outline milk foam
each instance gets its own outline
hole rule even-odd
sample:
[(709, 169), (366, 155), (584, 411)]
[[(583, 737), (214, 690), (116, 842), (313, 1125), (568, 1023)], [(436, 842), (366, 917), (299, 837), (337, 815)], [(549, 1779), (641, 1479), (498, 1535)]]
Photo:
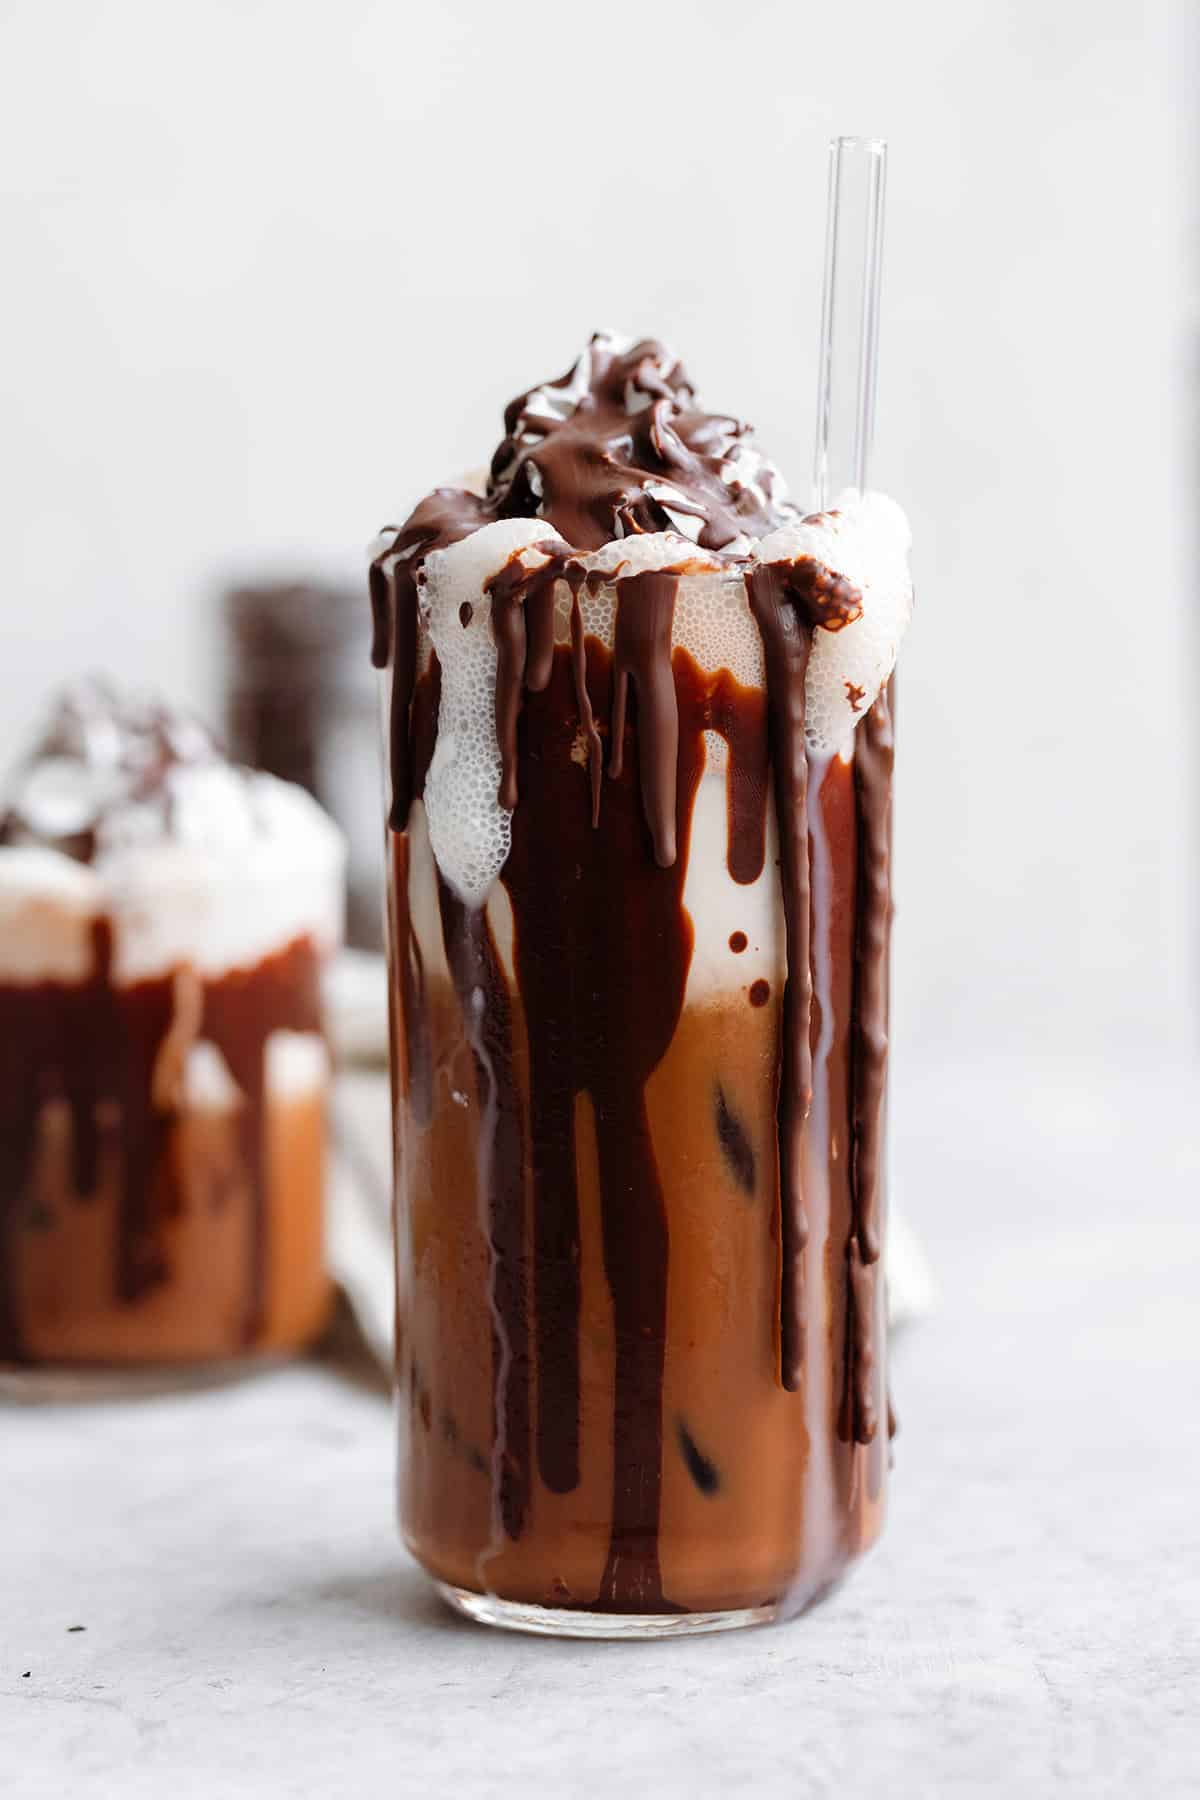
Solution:
[[(540, 520), (520, 518), (489, 523), (460, 541), (426, 556), (417, 582), (422, 619), (441, 668), (441, 697), (436, 746), (426, 779), (425, 806), (434, 857), (449, 885), (468, 906), (481, 906), (505, 863), (511, 842), (511, 814), (498, 803), (501, 766), (495, 719), (496, 652), (487, 584), (516, 558), (532, 572), (547, 562), (546, 543), (569, 555), (568, 547)], [(846, 494), (830, 512), (781, 528), (751, 548), (754, 561), (795, 562), (810, 558), (849, 581), (862, 595), (862, 616), (837, 631), (815, 630), (806, 686), (806, 726), (809, 748), (818, 755), (848, 754), (857, 720), (873, 705), (890, 674), (912, 611), (912, 588), (907, 559), (912, 536), (902, 510), (883, 494)], [(743, 570), (727, 559), (710, 555), (677, 531), (628, 536), (571, 559), (573, 566), (607, 579), (597, 591), (586, 581), (577, 592), (585, 634), (612, 648), (620, 581), (646, 572), (679, 572), (672, 640), (706, 670), (728, 669), (742, 686), (761, 688), (765, 681), (763, 645), (749, 605)], [(564, 580), (555, 597), (555, 641), (569, 642), (572, 594)], [(725, 746), (707, 734), (712, 773), (723, 768)]]
[[(164, 835), (162, 806), (130, 801), (106, 814), (98, 825), (95, 859), (87, 866), (52, 848), (36, 843), (0, 848), (0, 979), (19, 985), (44, 980), (81, 981), (93, 967), (92, 924), (99, 916), (110, 919), (113, 935), (112, 979), (124, 985), (187, 965), (209, 979), (256, 963), (300, 936), (312, 936), (319, 948), (331, 951), (341, 938), (345, 851), (341, 835), (307, 792), (264, 774), (248, 774), (214, 761), (172, 769), (167, 783), (171, 835)], [(94, 816), (94, 793), (72, 810), (64, 766), (43, 785), (27, 780), (22, 790), (22, 810), (30, 828), (51, 835), (76, 828), (77, 819)], [(81, 787), (87, 787), (85, 764), (73, 763)]]
[(143, 979), (184, 963), (210, 978), (254, 964), (301, 936), (310, 936), (321, 950), (335, 949), (342, 932), (345, 846), (340, 834), (314, 800), (302, 789), (265, 774), (246, 775), (220, 763), (176, 770), (172, 783), (172, 838), (149, 836), (148, 821), (126, 811), (106, 831), (94, 865), (107, 890), (114, 927), (114, 978), (121, 983)]
[(899, 646), (912, 614), (912, 585), (908, 559), (912, 533), (900, 506), (880, 493), (841, 496), (830, 511), (770, 533), (754, 550), (755, 559), (763, 563), (796, 562), (809, 558), (848, 580), (862, 595), (862, 616), (836, 631), (815, 630), (806, 686), (806, 736), (811, 751), (826, 755), (847, 751), (858, 719), (873, 705), (894, 668)]
[[(773, 809), (768, 809), (763, 871), (753, 883), (737, 884), (728, 871), (728, 820), (725, 776), (719, 759), (709, 758), (697, 787), (682, 900), (694, 926), (693, 950), (685, 990), (685, 1005), (742, 995), (747, 1005), (750, 986), (765, 978), (775, 996), (780, 996), (786, 969), (785, 921), (778, 865), (778, 839)], [(413, 802), (408, 824), (410, 928), (419, 947), (427, 983), (451, 985), (437, 894), (437, 870), (422, 802)], [(503, 883), (495, 881), (483, 903), (498, 959), (508, 979), (515, 984), (515, 925), (511, 902)], [(745, 949), (735, 952), (730, 941), (740, 932), (746, 939)]]
[(501, 763), (496, 731), (495, 700), (497, 657), (487, 584), (516, 558), (532, 571), (549, 561), (547, 553), (530, 547), (551, 542), (567, 549), (542, 521), (521, 518), (491, 522), (455, 544), (427, 555), (417, 580), (421, 614), (441, 667), (441, 690), (436, 747), (425, 779), (424, 803), (435, 857), (448, 883), (467, 905), (480, 906), (508, 857), (511, 840), (511, 814), (498, 803)]
[[(778, 836), (773, 807), (768, 807), (764, 867), (758, 878), (750, 884), (735, 883), (728, 869), (728, 819), (725, 778), (720, 753), (714, 759), (710, 743), (706, 767), (696, 791), (682, 902), (694, 926), (694, 942), (684, 1001), (691, 1004), (742, 991), (747, 997), (751, 984), (764, 978), (778, 997), (786, 967), (785, 922), (778, 866)], [(745, 934), (746, 946), (740, 953), (732, 949), (730, 940), (738, 933)]]

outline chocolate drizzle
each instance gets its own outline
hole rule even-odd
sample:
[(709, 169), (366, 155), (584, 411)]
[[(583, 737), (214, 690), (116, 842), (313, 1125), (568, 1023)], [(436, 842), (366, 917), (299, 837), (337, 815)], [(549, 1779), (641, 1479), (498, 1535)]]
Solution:
[[(118, 1195), (113, 1250), (113, 1292), (116, 1303), (133, 1306), (171, 1277), (163, 1229), (182, 1201), (171, 1160), (170, 1139), (178, 1104), (163, 1082), (163, 1049), (180, 1016), (180, 985), (174, 974), (120, 988), (111, 981), (111, 929), (103, 918), (93, 928), (93, 969), (85, 981), (0, 987), (0, 1361), (21, 1362), (27, 1354), (20, 1316), (20, 1232), (36, 1215), (35, 1159), (46, 1102), (61, 1098), (69, 1106), (75, 1204), (94, 1198), (101, 1177), (101, 1118), (109, 1111), (114, 1123)], [(239, 1132), (250, 1198), (244, 1343), (252, 1344), (261, 1333), (265, 1286), (267, 1217), (263, 1115), (265, 1045), (271, 1033), (277, 1030), (319, 1031), (316, 948), (304, 938), (247, 971), (235, 971), (205, 984), (192, 1031), (217, 1045), (243, 1093)]]
[(31, 1187), (42, 1109), (49, 1099), (63, 1098), (70, 1108), (73, 1179), (81, 1198), (93, 1196), (99, 1179), (100, 1155), (98, 1108), (109, 1087), (111, 1049), (106, 1030), (109, 1008), (108, 971), (112, 937), (106, 921), (97, 921), (93, 931), (93, 967), (89, 978), (77, 984), (52, 982), (0, 987), (0, 1363), (24, 1360), (19, 1271), (19, 1229), (37, 1216), (38, 1204)]
[[(168, 1267), (161, 1229), (171, 1203), (163, 1162), (171, 1111), (157, 1090), (156, 1075), (160, 1056), (176, 1012), (175, 982), (170, 976), (141, 982), (125, 990), (108, 990), (105, 1022), (111, 1034), (101, 1053), (114, 1064), (112, 1095), (120, 1112), (121, 1182), (116, 1244), (115, 1294), (122, 1303), (133, 1304), (168, 1279)], [(85, 1135), (95, 1126), (80, 1122)]]
[[(497, 654), (496, 689), (496, 729), (502, 764), (499, 801), (509, 812), (517, 806), (517, 724), (524, 690), (541, 691), (549, 681), (554, 649), (554, 591), (562, 566), (557, 540), (534, 544), (516, 554), (485, 586), (492, 602), (492, 625)], [(549, 559), (530, 571), (523, 558), (534, 551)]]
[(803, 1134), (812, 1099), (810, 920), (809, 865), (806, 812), (808, 768), (804, 734), (805, 684), (812, 634), (801, 625), (779, 573), (770, 567), (752, 573), (747, 585), (754, 616), (762, 636), (765, 654), (775, 803), (778, 819), (787, 961), (781, 1037), (778, 1097), (778, 1150), (781, 1216), (781, 1379), (785, 1389), (797, 1390), (802, 1382), (805, 1322), (804, 1259), (808, 1228), (803, 1189)]
[(447, 547), (472, 533), (490, 517), (485, 501), (466, 490), (443, 488), (434, 490), (422, 500), (402, 527), (385, 530), (385, 541), (372, 562), (368, 578), (372, 620), (372, 664), (377, 668), (392, 667), (389, 740), (390, 826), (397, 832), (405, 828), (413, 794), (412, 778), (411, 709), (417, 674), (417, 606), (415, 573), (421, 561), (431, 550)]
[(848, 1356), (847, 1426), (856, 1442), (869, 1445), (877, 1432), (878, 1414), (875, 1391), (876, 1273), (882, 1249), (881, 1219), (884, 1107), (888, 1044), (888, 955), (891, 919), (891, 797), (894, 748), (888, 694), (885, 689), (863, 719), (856, 737), (854, 770), (859, 844), (856, 925), (851, 1122), (851, 1188), (854, 1213), (852, 1234), (847, 1249), (851, 1319)]
[[(662, 1473), (662, 1388), (668, 1243), (665, 1204), (649, 1132), (644, 1089), (675, 1033), (691, 958), (692, 929), (680, 901), (692, 807), (703, 763), (703, 731), (710, 723), (711, 682), (684, 652), (676, 652), (672, 699), (679, 718), (672, 824), (680, 855), (665, 868), (648, 856), (640, 788), (628, 760), (608, 782), (600, 829), (594, 830), (583, 794), (588, 775), (572, 757), (577, 703), (572, 655), (560, 647), (548, 688), (526, 707), (522, 760), (538, 777), (529, 781), (514, 817), (512, 851), (502, 877), (514, 909), (516, 974), (528, 1031), (539, 1472), (552, 1491), (566, 1492), (579, 1481), (579, 1228), (575, 1136), (576, 1096), (588, 1095), (594, 1112), (601, 1192), (604, 1266), (613, 1300), (617, 1351), (611, 1546), (601, 1588), (601, 1604), (612, 1610), (653, 1610), (663, 1604), (656, 1535)], [(613, 716), (614, 654), (593, 641), (585, 681), (595, 717)], [(568, 872), (566, 890), (545, 879), (546, 846), (552, 842), (557, 868)], [(621, 907), (612, 906), (608, 871), (621, 868)]]
[(768, 743), (766, 696), (759, 690), (741, 686), (729, 672), (722, 669), (715, 679), (710, 706), (712, 727), (728, 745), (726, 792), (728, 837), (727, 866), (731, 879), (740, 885), (749, 885), (758, 880), (764, 866), (767, 808), (772, 775)]
[(861, 595), (808, 558), (796, 565), (764, 565), (748, 574), (746, 590), (764, 643), (774, 792), (778, 823), (788, 971), (784, 992), (778, 1104), (781, 1211), (781, 1313), (780, 1368), (783, 1387), (795, 1392), (802, 1384), (806, 1311), (804, 1266), (808, 1227), (803, 1188), (803, 1143), (805, 1126), (812, 1103), (810, 893), (807, 810), (808, 758), (805, 741), (805, 684), (814, 628), (839, 629), (861, 611)]
[(594, 830), (599, 827), (603, 773), (604, 751), (587, 687), (587, 669), (584, 627), (577, 586), (572, 586), (570, 627), (571, 639), (571, 664), (580, 724), (585, 742), (591, 792), (591, 822)]
[(505, 411), (506, 436), (493, 458), (488, 493), (498, 517), (545, 517), (576, 550), (592, 550), (624, 535), (674, 530), (709, 549), (720, 549), (764, 535), (795, 513), (785, 502), (779, 473), (754, 447), (749, 426), (733, 418), (701, 411), (684, 367), (655, 339), (627, 345), (600, 333), (566, 375), (516, 398)]
[(525, 1149), (520, 1103), (514, 1076), (511, 1007), (485, 912), (464, 906), (439, 876), (439, 898), (446, 951), (475, 1066), (480, 1115), (477, 1143), (477, 1182), (487, 1210), (495, 1380), (493, 1438), (500, 1451), (498, 1506), (504, 1531), (513, 1540), (522, 1532), (530, 1502), (530, 1337), (526, 1298), (528, 1279), (525, 1227)]
[(678, 575), (645, 571), (619, 583), (613, 658), (614, 680), (609, 774), (618, 780), (623, 771), (629, 686), (632, 682), (637, 703), (639, 733), (638, 754), (642, 800), (658, 866), (669, 869), (676, 861), (676, 797), (679, 732), (678, 706), (671, 662), (671, 639)]
[(388, 893), (391, 925), (390, 950), (399, 993), (389, 989), (389, 1028), (391, 1047), (391, 1068), (396, 1092), (403, 1097), (418, 1131), (428, 1127), (433, 1115), (433, 1055), (426, 999), (424, 960), (410, 921), (408, 894), (410, 843), (407, 834), (392, 834), (391, 847), (393, 862)]

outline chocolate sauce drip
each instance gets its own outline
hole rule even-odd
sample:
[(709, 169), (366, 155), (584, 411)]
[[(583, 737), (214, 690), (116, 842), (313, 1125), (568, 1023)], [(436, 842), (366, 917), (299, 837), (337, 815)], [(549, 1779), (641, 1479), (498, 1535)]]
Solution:
[(732, 880), (741, 885), (753, 884), (762, 873), (765, 857), (766, 825), (771, 779), (766, 720), (767, 696), (757, 689), (742, 687), (728, 671), (722, 670), (716, 679), (711, 704), (711, 727), (724, 738), (728, 746), (727, 779), (728, 870)]
[(878, 1422), (874, 1396), (875, 1374), (875, 1346), (874, 1319), (876, 1307), (875, 1266), (864, 1261), (857, 1237), (851, 1237), (847, 1249), (848, 1305), (848, 1333), (847, 1362), (850, 1381), (841, 1434), (862, 1445), (870, 1445), (875, 1438)]
[[(163, 1163), (172, 1112), (156, 1092), (155, 1073), (163, 1046), (175, 1016), (176, 999), (174, 979), (170, 975), (111, 992), (111, 1025), (114, 1035), (107, 1050), (114, 1058), (116, 1075), (114, 1096), (120, 1111), (121, 1183), (116, 1245), (116, 1296), (124, 1303), (134, 1303), (166, 1281), (169, 1272), (161, 1226), (170, 1215), (171, 1199)], [(85, 1133), (95, 1127), (84, 1123)]]
[[(603, 1258), (614, 1307), (616, 1350), (612, 1535), (599, 1603), (611, 1611), (655, 1610), (663, 1605), (657, 1543), (662, 1471), (662, 1394), (668, 1245), (665, 1206), (649, 1131), (643, 1089), (671, 1041), (681, 1010), (692, 946), (692, 927), (681, 901), (692, 807), (701, 772), (713, 681), (683, 652), (676, 652), (674, 685), (678, 719), (673, 828), (680, 855), (665, 868), (647, 856), (642, 798), (628, 762), (610, 779), (598, 830), (591, 827), (588, 772), (571, 756), (577, 733), (577, 669), (572, 651), (558, 648), (549, 686), (527, 702), (520, 754), (529, 775), (514, 819), (512, 851), (502, 876), (514, 911), (516, 971), (529, 1042), (539, 1467), (547, 1486), (565, 1492), (579, 1480), (579, 1237), (574, 1120), (578, 1095), (587, 1094), (594, 1111), (601, 1195)], [(615, 686), (613, 653), (595, 640), (588, 645), (585, 690), (594, 717), (611, 714)], [(553, 866), (565, 872), (567, 888), (544, 877), (552, 845)], [(621, 868), (621, 907), (611, 905), (612, 868)]]
[(854, 1208), (853, 1234), (848, 1247), (850, 1294), (853, 1317), (848, 1374), (854, 1440), (870, 1444), (878, 1427), (875, 1392), (875, 1271), (881, 1252), (881, 1206), (885, 1092), (888, 1046), (888, 956), (891, 918), (891, 797), (894, 748), (887, 690), (863, 718), (856, 737), (854, 770), (859, 843), (853, 1028), (851, 1188)]
[(376, 648), (385, 630), (391, 664), (389, 747), (389, 822), (394, 830), (403, 830), (411, 804), (410, 745), (411, 706), (417, 666), (417, 607), (415, 597), (402, 599), (397, 590), (402, 580), (397, 571), (373, 564), (369, 576)]
[(673, 573), (643, 572), (619, 582), (613, 657), (615, 679), (612, 712), (609, 774), (616, 780), (623, 771), (628, 692), (632, 682), (637, 706), (639, 772), (644, 810), (659, 867), (670, 868), (677, 856), (676, 824), (679, 723), (675, 682), (671, 662), (671, 636), (679, 576)]
[(0, 1362), (20, 1362), (24, 1357), (20, 1317), (18, 1230), (30, 1219), (30, 1184), (43, 1105), (52, 1098), (66, 1099), (70, 1112), (74, 1179), (81, 1197), (93, 1195), (99, 1176), (99, 1128), (96, 1109), (109, 1090), (113, 1059), (105, 1025), (109, 1015), (108, 967), (112, 938), (106, 921), (97, 921), (93, 933), (93, 970), (87, 979), (75, 985), (52, 982), (0, 987)]
[(237, 1131), (250, 1198), (247, 1255), (247, 1295), (242, 1336), (248, 1346), (262, 1334), (265, 1316), (268, 1251), (268, 1178), (265, 1131), (266, 1047), (271, 1034), (282, 1030), (317, 1035), (321, 1030), (318, 954), (311, 940), (303, 937), (246, 970), (232, 970), (204, 986), (200, 1036), (217, 1046), (243, 1096)]
[(439, 875), (439, 901), (447, 957), (475, 1066), (478, 1100), (477, 1175), (479, 1190), (486, 1202), (491, 1267), (492, 1349), (495, 1377), (493, 1439), (501, 1452), (498, 1504), (503, 1529), (512, 1540), (520, 1536), (527, 1516), (531, 1484), (531, 1374), (527, 1301), (528, 1276), (525, 1225), (525, 1149), (520, 1100), (513, 1065), (512, 1019), (506, 984), (484, 910), (465, 907)]
[(111, 1067), (111, 1044), (112, 998), (109, 988), (112, 954), (112, 928), (107, 918), (95, 918), (91, 927), (91, 976), (78, 988), (61, 990), (69, 1023), (60, 1048), (61, 1085), (70, 1110), (73, 1176), (76, 1192), (86, 1199), (95, 1194), (99, 1178), (100, 1164), (99, 1106), (107, 1091), (106, 1070)]
[(861, 594), (808, 558), (797, 565), (763, 565), (747, 574), (747, 592), (764, 645), (773, 783), (778, 824), (788, 974), (784, 988), (778, 1107), (781, 1214), (781, 1381), (786, 1390), (796, 1391), (802, 1383), (806, 1313), (804, 1267), (808, 1230), (803, 1188), (804, 1131), (812, 1100), (811, 1012), (812, 1008), (810, 871), (807, 815), (808, 761), (805, 740), (805, 685), (814, 627), (837, 629), (861, 613)]
[(416, 569), (430, 550), (445, 548), (471, 534), (491, 516), (483, 499), (465, 490), (440, 487), (424, 497), (401, 528), (388, 528), (386, 545), (376, 555), (368, 575), (372, 619), (372, 662), (377, 669), (392, 665), (389, 741), (390, 823), (393, 830), (404, 830), (412, 798), (411, 707), (417, 672), (417, 624)]
[(563, 569), (557, 541), (529, 545), (530, 550), (546, 553), (550, 560), (532, 571), (522, 561), (527, 551), (517, 552), (485, 587), (492, 600), (492, 629), (497, 652), (496, 691), (496, 730), (502, 765), (498, 803), (511, 812), (517, 805), (517, 726), (524, 690), (542, 691), (549, 679), (554, 649), (554, 589)]
[(433, 1117), (433, 1061), (432, 1040), (425, 996), (424, 961), (411, 925), (408, 894), (410, 843), (407, 834), (391, 834), (390, 845), (393, 865), (389, 896), (391, 915), (391, 950), (393, 978), (399, 983), (399, 1007), (393, 988), (389, 987), (389, 1026), (394, 1096), (402, 1096), (418, 1129), (426, 1130)]
[(812, 1099), (810, 919), (810, 895), (807, 808), (808, 765), (805, 744), (805, 683), (812, 636), (792, 607), (786, 585), (774, 568), (763, 568), (748, 576), (748, 594), (764, 645), (774, 789), (780, 851), (780, 872), (784, 903), (787, 974), (784, 990), (778, 1097), (778, 1148), (781, 1215), (781, 1381), (786, 1390), (798, 1390), (802, 1381), (805, 1322), (804, 1257), (808, 1228), (803, 1189), (803, 1134)]
[[(113, 1252), (113, 1292), (120, 1303), (134, 1305), (170, 1277), (162, 1229), (181, 1203), (168, 1149), (177, 1114), (172, 1096), (159, 1092), (158, 1074), (164, 1043), (177, 1018), (177, 979), (170, 975), (118, 988), (111, 983), (111, 928), (99, 919), (94, 930), (94, 962), (89, 978), (76, 984), (42, 983), (26, 987), (0, 987), (0, 1361), (22, 1361), (17, 1231), (28, 1215), (33, 1159), (46, 1101), (61, 1098), (69, 1104), (75, 1198), (85, 1201), (94, 1194), (100, 1174), (100, 1109), (112, 1106), (119, 1185)], [(261, 1325), (266, 1245), (266, 1207), (263, 1126), (263, 1072), (265, 1043), (273, 1030), (319, 1031), (316, 949), (306, 939), (250, 969), (226, 975), (205, 986), (200, 1033), (219, 1048), (246, 1098), (238, 1130), (251, 1194), (246, 1341), (252, 1342)]]
[(577, 587), (572, 587), (571, 624), (571, 661), (580, 725), (585, 741), (591, 792), (591, 822), (594, 830), (599, 827), (603, 771), (604, 751), (587, 687), (587, 667), (585, 634)]
[(677, 530), (708, 548), (720, 549), (746, 536), (761, 537), (791, 516), (777, 471), (754, 450), (750, 427), (730, 417), (701, 412), (686, 372), (657, 341), (647, 339), (624, 350), (599, 333), (569, 373), (515, 399), (505, 411), (506, 436), (493, 458), (488, 494), (500, 517), (545, 517), (576, 550), (590, 550), (629, 533)]
[(411, 791), (413, 799), (423, 796), (427, 772), (436, 748), (438, 720), (441, 694), (441, 668), (435, 652), (431, 652), (429, 666), (417, 685), (413, 700), (409, 730), (411, 751)]

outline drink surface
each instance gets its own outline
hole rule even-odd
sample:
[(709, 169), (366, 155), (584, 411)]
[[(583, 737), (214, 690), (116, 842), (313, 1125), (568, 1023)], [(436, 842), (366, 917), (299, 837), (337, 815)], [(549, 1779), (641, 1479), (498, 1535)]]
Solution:
[(882, 1353), (881, 1160), (889, 891), (891, 728), (885, 685), (910, 598), (903, 541), (882, 504), (803, 521), (740, 424), (698, 411), (687, 378), (661, 347), (596, 340), (571, 375), (513, 403), (485, 497), (440, 490), (381, 542), (372, 575), (379, 661), (391, 667), (391, 881), (402, 1529), (440, 1581), (516, 1603), (638, 1616), (803, 1606), (873, 1539), (882, 1516), (887, 1412)]

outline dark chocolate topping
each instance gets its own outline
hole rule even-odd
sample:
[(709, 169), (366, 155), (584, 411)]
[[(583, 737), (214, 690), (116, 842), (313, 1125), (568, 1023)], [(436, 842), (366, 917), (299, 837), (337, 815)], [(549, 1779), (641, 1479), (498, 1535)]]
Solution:
[(626, 534), (675, 530), (707, 548), (720, 550), (748, 537), (759, 538), (795, 514), (785, 501), (781, 476), (754, 448), (750, 427), (729, 416), (702, 412), (683, 366), (656, 340), (646, 339), (628, 347), (601, 332), (564, 377), (520, 395), (505, 411), (506, 436), (493, 458), (488, 493), (498, 517), (543, 517), (577, 550), (592, 550)]
[[(391, 825), (403, 830), (412, 796), (410, 747), (405, 725), (416, 679), (417, 571), (428, 552), (447, 547), (495, 518), (542, 517), (574, 551), (587, 552), (630, 533), (673, 530), (711, 550), (738, 549), (797, 515), (786, 501), (779, 472), (755, 449), (749, 427), (732, 418), (699, 410), (692, 385), (677, 360), (653, 339), (626, 348), (606, 334), (597, 334), (567, 376), (518, 396), (505, 411), (506, 436), (493, 458), (487, 497), (457, 488), (437, 488), (421, 501), (402, 526), (387, 528), (370, 570), (374, 666), (393, 670), (390, 747)], [(520, 660), (512, 604), (532, 593), (517, 561), (513, 585), (504, 590), (496, 615), (498, 635), (512, 625), (501, 678), (510, 711), (500, 740), (505, 753), (504, 793), (513, 795), (514, 767), (511, 738), (519, 696), (513, 670)], [(534, 691), (547, 680), (553, 626), (525, 680)], [(549, 593), (554, 577), (548, 572), (538, 592)]]

